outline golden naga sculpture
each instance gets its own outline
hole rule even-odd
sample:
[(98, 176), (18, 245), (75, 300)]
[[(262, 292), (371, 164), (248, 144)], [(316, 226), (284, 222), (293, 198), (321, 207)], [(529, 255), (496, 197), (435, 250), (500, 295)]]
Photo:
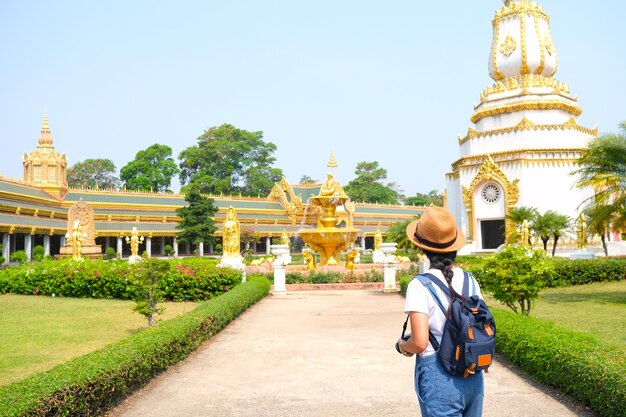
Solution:
[(312, 271), (316, 270), (315, 269), (315, 261), (314, 257), (311, 252), (307, 251), (303, 251), (302, 253), (303, 257), (306, 262), (307, 270)]
[(380, 223), (379, 223), (375, 232), (374, 237), (374, 249), (375, 251), (379, 251), (381, 250), (382, 240), (383, 240), (381, 231), (380, 230)]
[(82, 230), (81, 224), (79, 220), (75, 220), (73, 226), (72, 231), (66, 234), (66, 238), (72, 242), (72, 258), (76, 260), (82, 260), (82, 243), (85, 237), (85, 234)]
[(290, 244), (290, 240), (289, 235), (284, 228), (283, 231), (280, 237), (280, 244), (283, 245), (288, 245)]
[(136, 258), (140, 255), (138, 255), (139, 248), (139, 244), (143, 243), (145, 237), (137, 235), (139, 234), (138, 233), (136, 226), (132, 228), (131, 236), (125, 238), (126, 243), (130, 245), (131, 251), (131, 258)]
[(223, 257), (240, 257), (240, 226), (235, 209), (231, 205), (226, 214), (225, 220), (223, 224)]
[(587, 226), (585, 218), (582, 212), (577, 219), (576, 223), (577, 223), (577, 247), (580, 251), (586, 249), (587, 245)]
[(354, 261), (358, 254), (358, 252), (356, 248), (354, 248), (348, 252), (346, 256), (346, 261), (345, 268), (349, 270), (354, 270), (355, 268)]

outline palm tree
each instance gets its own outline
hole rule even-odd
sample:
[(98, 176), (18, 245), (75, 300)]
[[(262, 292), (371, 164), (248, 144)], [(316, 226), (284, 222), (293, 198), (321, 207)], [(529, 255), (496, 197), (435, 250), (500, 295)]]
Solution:
[(580, 167), (572, 173), (579, 176), (577, 186), (581, 188), (591, 186), (596, 190), (596, 194), (586, 202), (591, 216), (590, 226), (594, 229), (596, 233), (603, 230), (608, 232), (609, 226), (618, 229), (624, 226), (625, 221), (619, 221), (625, 217), (619, 213), (626, 214), (626, 122), (621, 122), (620, 127), (620, 132), (603, 135), (591, 141), (587, 150), (577, 162)]
[(553, 244), (552, 255), (554, 258), (559, 238), (561, 237), (565, 229), (569, 228), (570, 220), (569, 216), (563, 215), (552, 211), (548, 211), (547, 213), (552, 212), (552, 228)]
[(544, 251), (547, 253), (547, 244), (550, 237), (552, 233), (552, 219), (550, 215), (551, 211), (538, 215), (531, 226), (531, 230), (535, 232), (543, 242)]
[(557, 244), (565, 229), (569, 227), (570, 218), (568, 216), (560, 214), (552, 210), (548, 210), (543, 214), (537, 215), (531, 227), (531, 229), (539, 236), (543, 243), (544, 250), (547, 254), (547, 243), (551, 236), (553, 237), (553, 243), (552, 256), (555, 255)]
[[(534, 221), (539, 214), (536, 208), (528, 206), (519, 206), (521, 207), (516, 207), (510, 210), (508, 214), (506, 215), (506, 219), (511, 221), (515, 226), (515, 230), (512, 230), (507, 237), (507, 239), (510, 243), (515, 241), (520, 237), (516, 230), (521, 226), (524, 221), (526, 221), (532, 225)], [(530, 235), (528, 239), (528, 244), (532, 246), (531, 244)]]

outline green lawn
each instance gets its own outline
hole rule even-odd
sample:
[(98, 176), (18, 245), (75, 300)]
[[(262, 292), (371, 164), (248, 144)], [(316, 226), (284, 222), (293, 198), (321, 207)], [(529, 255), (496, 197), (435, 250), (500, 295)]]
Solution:
[[(31, 374), (48, 369), (67, 360), (87, 353), (123, 338), (146, 327), (147, 319), (131, 310), (135, 303), (130, 301), (60, 298), (13, 295), (1, 295), (0, 303), (0, 386), (23, 378)], [(165, 303), (166, 311), (158, 318), (165, 320), (192, 310), (196, 303)]]
[[(531, 316), (550, 321), (559, 326), (591, 335), (626, 352), (626, 280), (615, 282), (595, 283), (586, 285), (547, 289), (541, 292), (531, 311)], [(490, 305), (496, 306), (497, 301), (490, 301)], [(499, 305), (498, 308), (507, 308)]]

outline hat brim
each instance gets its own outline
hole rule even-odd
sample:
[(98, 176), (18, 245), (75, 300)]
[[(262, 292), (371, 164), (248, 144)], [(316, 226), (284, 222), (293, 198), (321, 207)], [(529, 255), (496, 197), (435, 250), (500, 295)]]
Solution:
[(422, 243), (417, 240), (415, 236), (415, 232), (420, 219), (411, 222), (406, 228), (406, 234), (409, 240), (416, 246), (420, 248), (431, 252), (440, 253), (445, 253), (458, 251), (460, 249), (465, 246), (466, 242), (464, 235), (462, 231), (459, 227), (456, 227), (457, 233), (457, 237), (453, 244), (447, 247), (443, 248), (429, 246)]

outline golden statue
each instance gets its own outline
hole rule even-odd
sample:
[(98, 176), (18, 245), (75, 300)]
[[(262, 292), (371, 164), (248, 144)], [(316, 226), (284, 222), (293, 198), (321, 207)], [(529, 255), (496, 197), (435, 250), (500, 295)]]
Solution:
[(320, 189), (320, 196), (331, 196), (335, 195), (339, 196), (344, 195), (343, 190), (338, 182), (334, 178), (332, 173), (327, 173), (327, 178), (322, 185)]
[(240, 257), (240, 226), (235, 209), (231, 205), (226, 214), (225, 220), (223, 224), (223, 257)]
[(587, 226), (585, 218), (582, 212), (577, 219), (577, 246), (580, 251), (586, 249), (587, 243)]
[(307, 266), (307, 270), (312, 271), (316, 270), (315, 269), (315, 261), (314, 257), (312, 253), (308, 251), (303, 251), (302, 254)]
[(283, 231), (280, 237), (280, 244), (283, 245), (288, 245), (290, 244), (290, 240), (289, 235), (284, 228)]
[(380, 230), (380, 222), (377, 227), (376, 231), (374, 235), (374, 249), (375, 251), (379, 251), (381, 250), (382, 240), (382, 234)]
[(357, 256), (358, 252), (356, 248), (354, 248), (348, 252), (346, 256), (346, 263), (345, 265), (346, 269), (350, 270), (354, 270), (355, 269), (354, 260)]
[(529, 229), (529, 223), (526, 219), (522, 221), (521, 227), (520, 240), (520, 244), (525, 245), (529, 245), (530, 232)]
[(82, 229), (80, 221), (76, 220), (73, 225), (72, 231), (66, 234), (66, 239), (71, 241), (72, 245), (72, 258), (76, 260), (82, 260), (82, 243), (85, 237), (85, 235)]
[(143, 243), (144, 239), (144, 237), (138, 235), (137, 227), (133, 227), (132, 229), (131, 236), (125, 238), (126, 244), (130, 244), (131, 250), (131, 258), (138, 258), (139, 244)]

